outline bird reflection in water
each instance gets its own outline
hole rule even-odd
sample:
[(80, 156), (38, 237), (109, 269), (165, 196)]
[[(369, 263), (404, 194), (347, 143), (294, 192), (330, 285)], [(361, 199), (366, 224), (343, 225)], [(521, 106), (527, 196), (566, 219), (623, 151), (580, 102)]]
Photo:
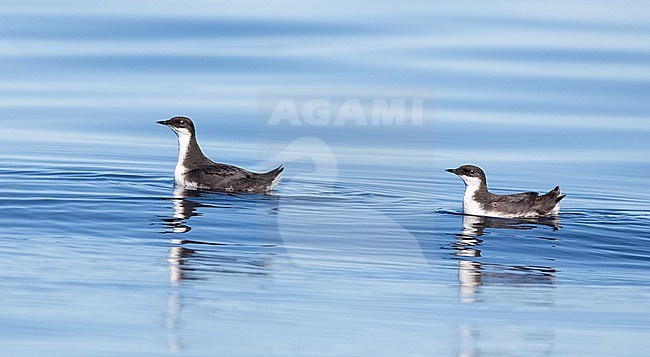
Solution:
[(489, 263), (485, 261), (482, 250), (483, 238), (486, 229), (532, 230), (542, 226), (547, 226), (555, 230), (559, 229), (557, 218), (523, 219), (506, 219), (467, 215), (463, 215), (462, 222), (462, 231), (456, 235), (456, 239), (452, 246), (454, 251), (453, 255), (458, 258), (458, 268), (459, 294), (462, 302), (475, 302), (479, 287), (486, 284), (501, 285), (528, 285), (532, 284), (551, 285), (555, 284), (556, 269), (552, 266), (527, 264), (497, 263)]
[[(229, 209), (233, 207), (230, 201), (238, 197), (233, 194), (226, 194), (205, 192), (185, 189), (181, 187), (174, 187), (173, 197), (166, 200), (171, 201), (172, 215), (161, 219), (165, 234), (173, 234), (167, 258), (171, 288), (167, 301), (166, 325), (168, 332), (167, 344), (170, 351), (175, 353), (183, 349), (180, 336), (176, 331), (183, 307), (182, 299), (183, 281), (192, 281), (208, 279), (216, 273), (241, 274), (252, 276), (261, 276), (270, 275), (269, 269), (276, 250), (270, 251), (276, 244), (254, 244), (211, 242), (180, 238), (180, 234), (186, 234), (193, 229), (188, 222), (192, 217), (203, 216), (206, 209)], [(263, 202), (269, 202), (273, 205), (278, 205), (274, 200), (265, 198)], [(201, 203), (205, 198), (211, 198), (209, 204)], [(259, 210), (251, 210), (249, 214), (256, 215)], [(260, 202), (253, 200), (256, 205)], [(248, 200), (242, 203), (252, 202)]]
[(204, 205), (187, 198), (190, 197), (199, 197), (199, 191), (190, 191), (180, 187), (175, 187), (173, 193), (173, 198), (169, 199), (172, 203), (173, 213), (171, 217), (162, 219), (163, 225), (170, 229), (164, 233), (185, 233), (190, 231), (191, 227), (186, 224), (187, 220), (194, 216), (199, 216), (203, 214), (197, 212), (197, 209)]
[[(192, 228), (186, 223), (191, 217), (203, 215), (196, 210), (203, 205), (197, 202), (187, 198), (189, 197), (199, 197), (198, 191), (190, 191), (178, 186), (174, 188), (172, 203), (173, 212), (171, 217), (163, 219), (163, 224), (170, 229), (165, 233), (188, 233)], [(196, 250), (185, 247), (186, 240), (174, 238), (170, 241), (172, 245), (168, 253), (169, 275), (169, 279), (172, 283), (187, 279), (192, 279), (186, 274), (193, 269), (184, 265), (192, 256), (196, 254)]]
[[(507, 230), (533, 230), (547, 226), (554, 230), (559, 229), (557, 217), (533, 219), (509, 219), (462, 215), (462, 231), (457, 234), (453, 246), (453, 256), (458, 259), (459, 300), (463, 303), (476, 303), (482, 286), (490, 285), (525, 286), (551, 286), (555, 284), (556, 269), (551, 266), (529, 264), (531, 259), (540, 259), (547, 262), (553, 258), (541, 256), (546, 248), (553, 248), (554, 237), (541, 240), (537, 237), (527, 237), (535, 240), (537, 250), (532, 258), (529, 252), (522, 252), (520, 259), (516, 259), (516, 253), (492, 252), (486, 247), (485, 240), (496, 240), (503, 238), (496, 235)], [(483, 350), (492, 337), (493, 330), (472, 324), (472, 320), (458, 324), (458, 356), (471, 357), (483, 355)], [(520, 331), (515, 329), (510, 337), (514, 341), (520, 338), (525, 340), (528, 345), (533, 344), (540, 355), (553, 355), (555, 334), (546, 328), (533, 326)], [(527, 295), (526, 299), (535, 298), (532, 301), (545, 305), (552, 304), (552, 295), (538, 290), (532, 290), (534, 295)], [(525, 263), (519, 264), (513, 262), (520, 260), (523, 255)], [(496, 255), (503, 256), (509, 254), (509, 258), (497, 258)], [(495, 262), (496, 259), (509, 259), (504, 262)], [(516, 236), (515, 239), (526, 239), (526, 237)], [(507, 241), (498, 243), (506, 244)]]
[[(258, 275), (263, 275), (267, 274), (266, 268), (271, 265), (272, 252), (263, 252), (266, 254), (259, 254), (259, 248), (273, 248), (275, 244), (264, 244), (252, 245), (237, 243), (210, 242), (177, 238), (170, 239), (171, 247), (168, 254), (169, 276), (170, 282), (178, 282), (182, 280), (193, 280), (200, 279), (201, 274), (192, 273), (238, 273)], [(230, 202), (222, 201), (217, 204), (204, 204), (197, 201), (212, 194), (199, 191), (185, 189), (181, 187), (175, 187), (173, 195), (171, 199), (173, 211), (171, 216), (161, 220), (166, 229), (165, 233), (183, 234), (189, 232), (192, 228), (188, 222), (192, 217), (202, 216), (201, 208), (222, 208), (227, 209), (231, 207)], [(233, 195), (214, 193), (215, 197), (233, 198)], [(256, 254), (248, 254), (247, 247), (253, 248)], [(233, 255), (232, 249), (223, 250), (227, 248), (237, 248)]]

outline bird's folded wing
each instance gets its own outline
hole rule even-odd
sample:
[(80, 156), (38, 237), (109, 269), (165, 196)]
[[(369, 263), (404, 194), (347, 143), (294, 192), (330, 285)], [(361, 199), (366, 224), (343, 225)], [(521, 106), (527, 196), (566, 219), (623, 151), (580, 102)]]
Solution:
[(222, 164), (216, 164), (210, 165), (201, 166), (194, 170), (201, 174), (214, 177), (215, 176), (226, 178), (235, 179), (244, 178), (248, 178), (252, 177), (252, 173), (248, 171), (232, 165)]

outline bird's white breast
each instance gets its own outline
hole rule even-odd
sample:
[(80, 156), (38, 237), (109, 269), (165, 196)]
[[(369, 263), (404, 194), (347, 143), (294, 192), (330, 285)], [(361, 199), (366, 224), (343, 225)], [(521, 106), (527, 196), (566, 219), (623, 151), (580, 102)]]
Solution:
[(468, 214), (482, 216), (488, 216), (487, 212), (483, 209), (481, 204), (475, 200), (474, 195), (477, 190), (471, 190), (468, 186), (465, 191), (463, 202), (463, 213)]
[(463, 201), (463, 213), (473, 215), (486, 216), (487, 212), (483, 209), (480, 203), (475, 200), (474, 196), (480, 186), (481, 182), (480, 178), (464, 176), (460, 176), (463, 181), (464, 181), (466, 186), (465, 189)]
[(191, 134), (188, 130), (184, 129), (175, 129), (178, 136), (178, 143), (179, 145), (178, 160), (175, 168), (174, 175), (175, 184), (190, 189), (197, 189), (198, 187), (197, 182), (191, 182), (186, 180), (185, 175), (188, 171), (188, 170), (185, 164), (186, 158), (188, 154), (191, 136)]

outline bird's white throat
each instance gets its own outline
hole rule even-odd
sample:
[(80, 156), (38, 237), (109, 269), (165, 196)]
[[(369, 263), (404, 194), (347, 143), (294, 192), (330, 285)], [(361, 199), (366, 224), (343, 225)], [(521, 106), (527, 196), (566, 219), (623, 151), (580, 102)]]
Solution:
[(481, 179), (476, 177), (472, 177), (460, 175), (459, 177), (464, 181), (465, 185), (465, 190), (463, 200), (463, 211), (465, 214), (478, 215), (486, 215), (486, 213), (479, 202), (475, 200), (475, 194), (479, 189), (481, 185)]
[(189, 186), (185, 179), (184, 174), (188, 171), (186, 166), (185, 161), (189, 152), (189, 148), (191, 139), (191, 134), (189, 130), (182, 128), (172, 128), (178, 137), (178, 158), (174, 174), (176, 184), (183, 186)]

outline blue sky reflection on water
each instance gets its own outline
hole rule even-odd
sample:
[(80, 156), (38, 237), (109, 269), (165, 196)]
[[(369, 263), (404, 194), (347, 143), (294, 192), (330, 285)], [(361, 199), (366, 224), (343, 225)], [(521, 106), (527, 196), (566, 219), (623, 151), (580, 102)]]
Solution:
[(95, 3), (76, 2), (4, 5), (2, 65), (9, 70), (3, 82), (5, 109), (20, 108), (20, 119), (37, 119), (40, 110), (48, 109), (51, 119), (60, 119), (79, 109), (114, 120), (143, 113), (165, 116), (172, 112), (195, 114), (211, 118), (254, 114), (256, 90), (267, 86), (382, 88), (415, 89), (436, 98), (436, 120), (453, 120), (457, 117), (515, 115), (525, 118), (536, 113), (545, 117), (570, 116), (574, 122), (578, 114), (592, 118), (633, 119), (647, 115), (648, 109), (643, 100), (648, 90), (645, 69), (650, 58), (646, 22), (633, 7), (618, 7), (613, 12), (608, 2), (594, 3), (584, 15), (565, 17), (573, 5), (546, 6), (520, 5), (508, 2), (500, 6), (472, 3), (470, 12), (464, 5), (452, 6), (426, 2), (404, 8), (379, 3), (373, 7), (336, 3), (325, 8), (279, 4), (273, 17), (251, 5), (214, 6), (212, 2), (194, 2), (186, 8), (170, 3), (145, 11), (149, 4), (137, 1), (108, 9)]
[[(411, 2), (408, 6), (387, 2), (317, 2), (159, 1), (4, 1), (0, 7), (0, 135), (3, 145), (0, 154), (0, 259), (7, 262), (1, 275), (3, 355), (90, 355), (127, 353), (133, 355), (465, 355), (642, 355), (648, 348), (648, 225), (650, 129), (649, 83), (650, 39), (649, 6), (641, 2)], [(172, 190), (171, 177), (177, 153), (174, 135), (154, 122), (179, 113), (196, 119), (203, 149), (212, 159), (262, 170), (283, 161), (288, 169), (279, 192), (269, 197), (180, 193)], [(559, 183), (567, 194), (557, 231), (551, 223), (472, 221), (459, 214), (463, 183), (442, 170), (471, 162), (485, 168), (494, 192), (544, 191)], [(424, 100), (422, 124), (371, 125), (374, 99)], [(281, 99), (292, 99), (299, 109), (309, 100), (326, 100), (327, 124), (310, 126), (302, 115), (299, 125), (270, 125), (270, 114)], [(347, 100), (359, 101), (367, 126), (351, 120), (335, 124)]]

